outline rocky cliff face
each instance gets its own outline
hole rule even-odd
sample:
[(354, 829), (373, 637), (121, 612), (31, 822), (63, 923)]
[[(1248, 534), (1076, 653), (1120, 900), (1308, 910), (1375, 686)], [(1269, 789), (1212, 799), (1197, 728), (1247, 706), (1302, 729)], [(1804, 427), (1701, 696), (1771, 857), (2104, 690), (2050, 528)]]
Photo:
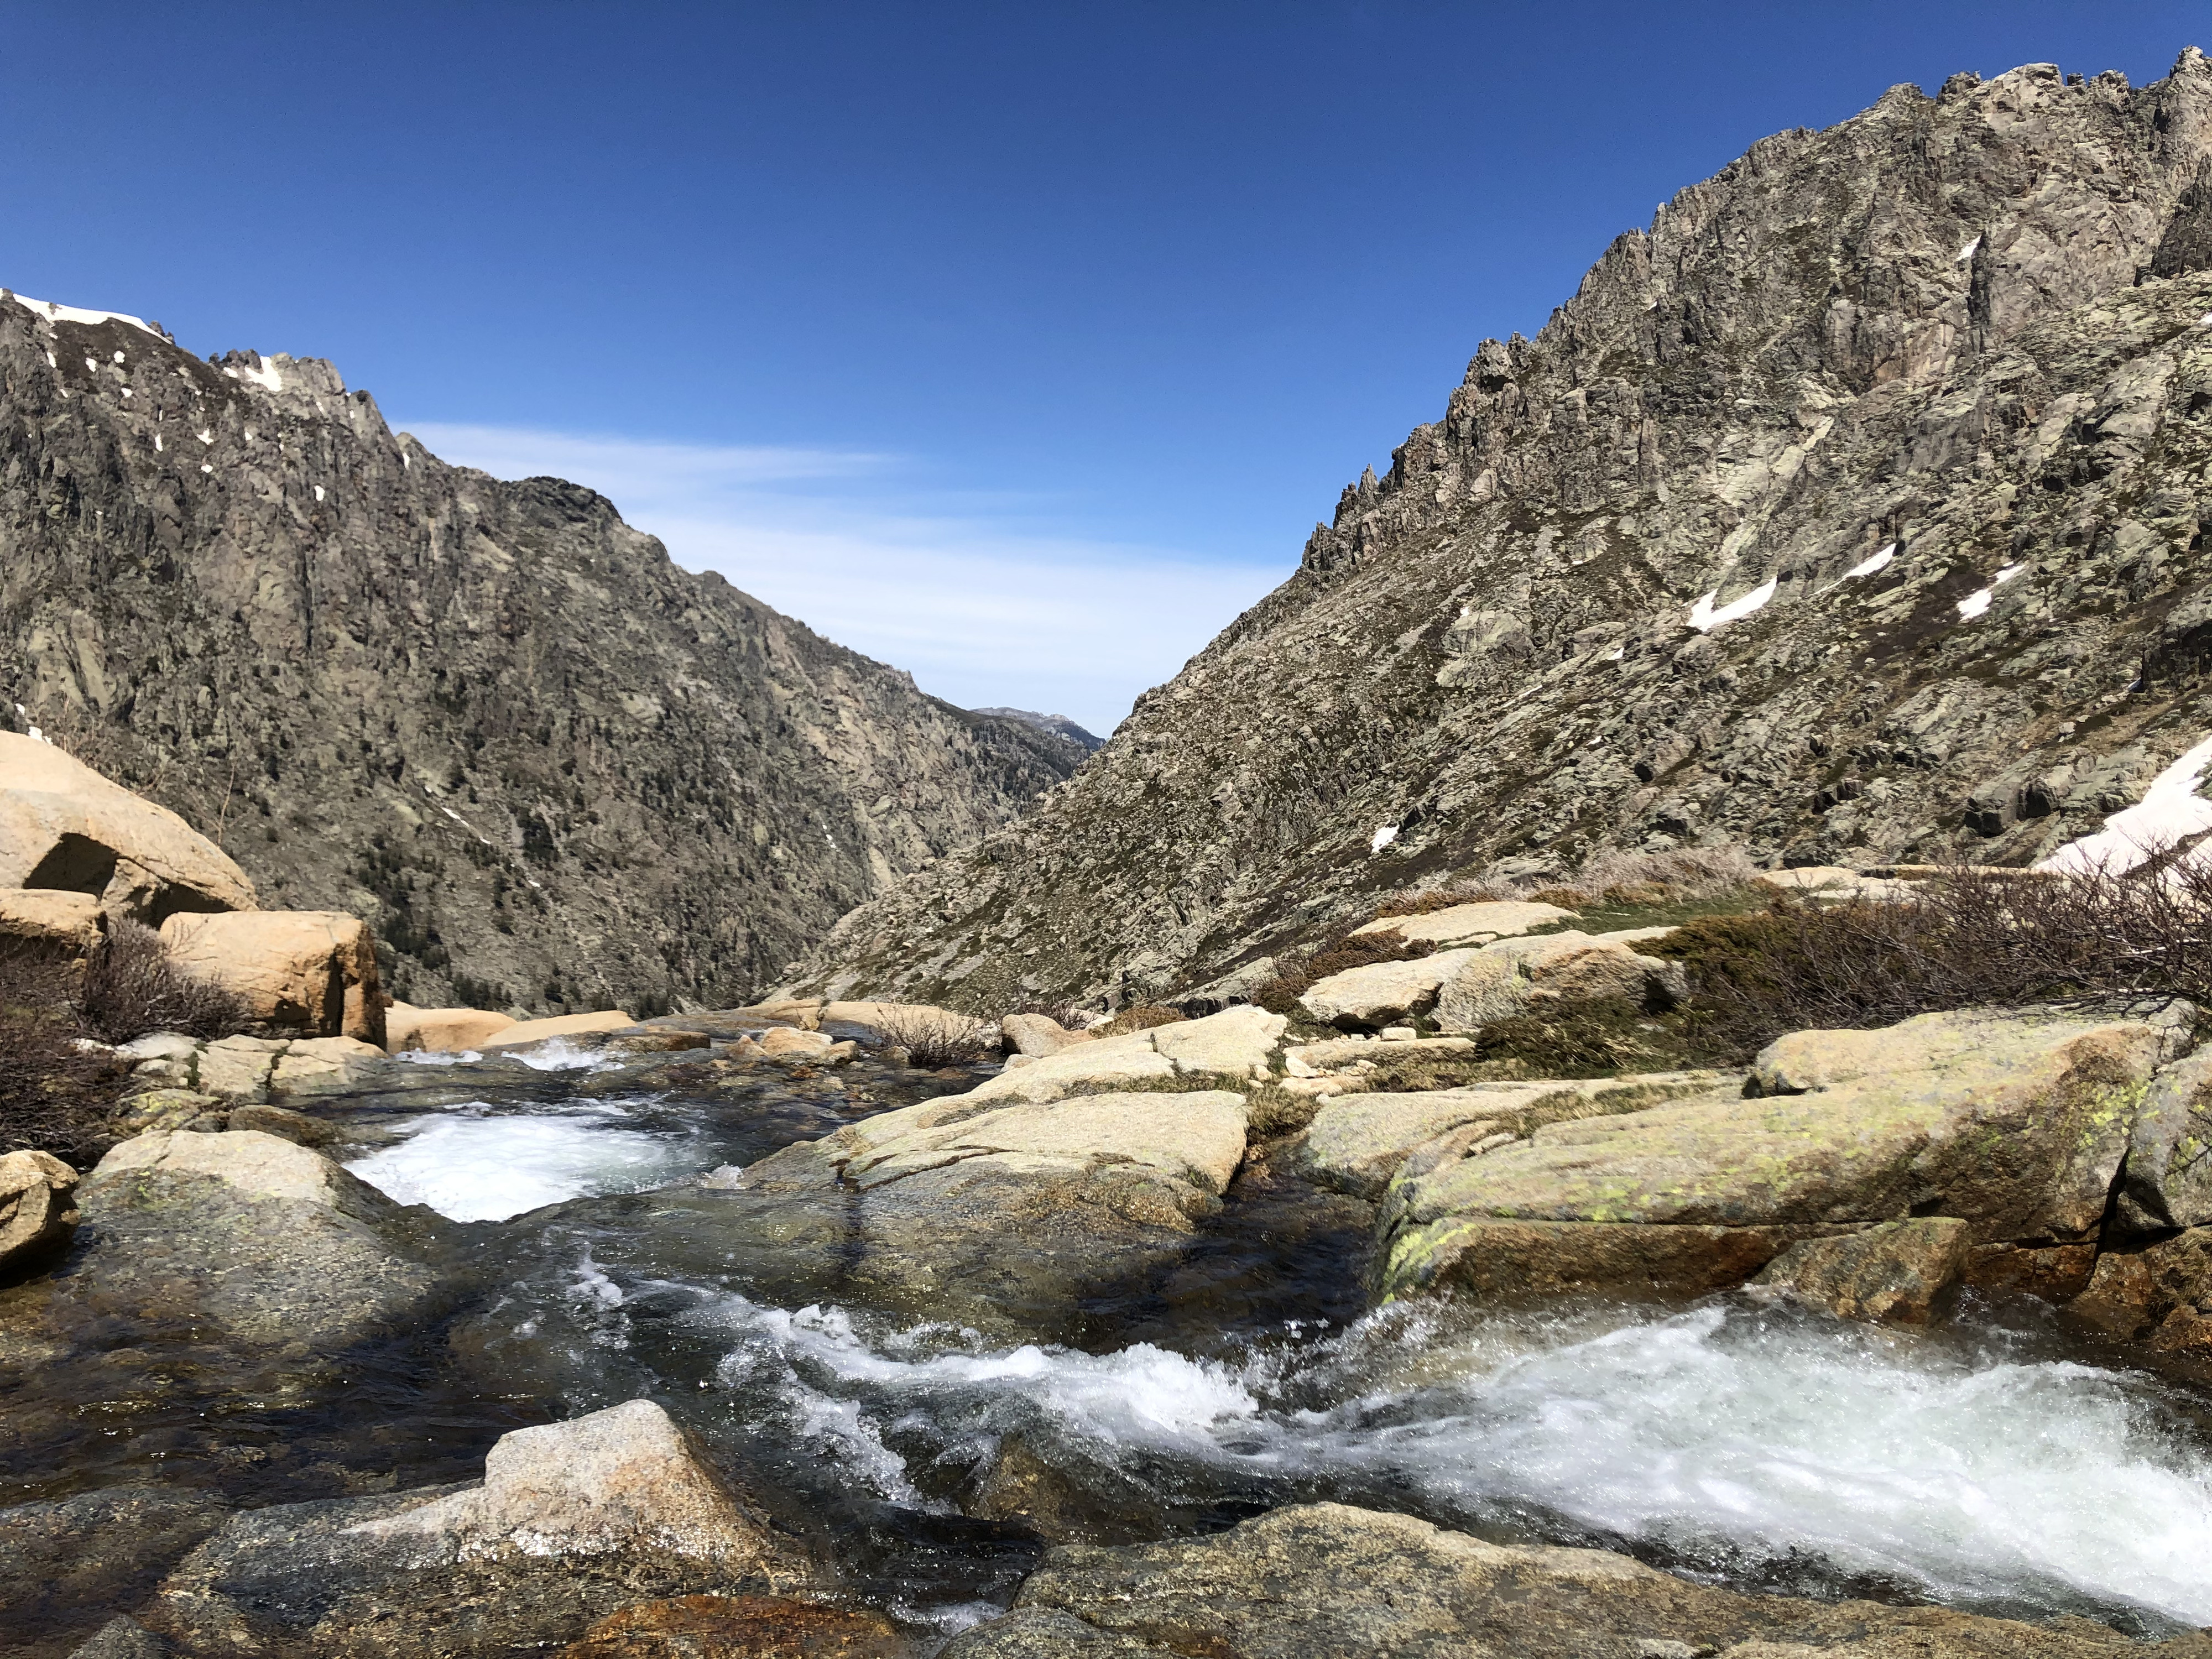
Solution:
[(33, 725), (119, 781), (183, 812), (246, 866), (270, 905), (353, 910), (391, 947), (390, 981), (405, 1000), (541, 1007), (737, 1001), (838, 915), (889, 882), (999, 825), (1085, 758), (1080, 744), (1019, 722), (970, 715), (920, 693), (907, 675), (833, 645), (711, 575), (690, 576), (592, 492), (548, 477), (509, 483), (440, 463), (321, 362), (240, 354), (202, 362), (145, 324), (0, 296), (0, 715), (11, 728)]
[(2031, 64), (1985, 83), (1962, 74), (1932, 98), (1907, 85), (1833, 130), (1778, 134), (1616, 240), (1535, 340), (1484, 341), (1439, 421), (1414, 430), (1382, 478), (1364, 476), (1310, 540), (1297, 573), (1139, 706), (1095, 763), (1026, 817), (847, 918), (794, 981), (1001, 1006), (1026, 994), (1153, 995), (1252, 983), (1268, 954), (1384, 890), (1463, 872), (1539, 874), (1598, 851), (1735, 839), (1782, 861), (2030, 860), (2096, 827), (2212, 729), (2201, 678), (2212, 641), (2204, 539), (2212, 484), (2212, 66), (2193, 48), (2153, 87)]

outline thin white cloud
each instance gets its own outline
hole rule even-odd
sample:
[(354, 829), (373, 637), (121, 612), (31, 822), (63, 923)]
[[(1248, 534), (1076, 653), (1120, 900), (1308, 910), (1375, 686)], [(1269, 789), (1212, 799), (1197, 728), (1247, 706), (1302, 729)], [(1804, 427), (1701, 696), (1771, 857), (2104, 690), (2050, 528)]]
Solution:
[(1288, 572), (1036, 531), (1034, 502), (915, 491), (895, 457), (795, 447), (694, 446), (496, 427), (416, 422), (413, 434), (446, 459), (507, 477), (562, 476), (605, 494), (632, 524), (660, 538), (684, 568), (709, 569), (836, 641), (912, 672), (922, 688), (963, 707), (1012, 706), (1066, 714), (1103, 735), (1121, 719), (1136, 694), (1165, 678)]

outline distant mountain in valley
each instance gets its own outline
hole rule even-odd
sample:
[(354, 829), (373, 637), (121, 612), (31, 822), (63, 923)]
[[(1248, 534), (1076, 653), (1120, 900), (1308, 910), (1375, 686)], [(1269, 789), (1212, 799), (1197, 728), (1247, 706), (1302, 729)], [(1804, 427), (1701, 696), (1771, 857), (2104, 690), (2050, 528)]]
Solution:
[(1048, 714), (1007, 708), (990, 708), (971, 711), (981, 716), (998, 720), (1016, 721), (1044, 732), (1057, 733), (1080, 745), (1086, 753), (1094, 752), (1104, 746), (1106, 740), (1094, 734), (1065, 715)]

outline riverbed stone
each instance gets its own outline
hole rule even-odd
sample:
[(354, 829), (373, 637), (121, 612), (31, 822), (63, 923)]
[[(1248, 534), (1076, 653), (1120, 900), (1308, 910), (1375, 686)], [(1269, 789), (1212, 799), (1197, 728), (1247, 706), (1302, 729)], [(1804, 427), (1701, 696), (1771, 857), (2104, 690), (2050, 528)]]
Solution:
[(1440, 988), (1479, 953), (1474, 949), (1447, 950), (1407, 961), (1376, 963), (1346, 969), (1316, 981), (1298, 996), (1298, 1007), (1311, 1020), (1350, 1030), (1370, 1030), (1397, 1024), (1426, 1013), (1436, 1003)]
[(916, 1646), (884, 1614), (779, 1597), (698, 1595), (642, 1602), (611, 1613), (591, 1625), (584, 1638), (561, 1650), (556, 1659), (911, 1659)]
[[(1723, 1088), (1632, 1113), (1577, 1119), (1539, 1127), (1526, 1140), (1401, 1178), (1384, 1207), (1384, 1295), (1463, 1284), (1507, 1295), (1516, 1282), (1669, 1294), (1740, 1283), (1799, 1238), (1832, 1235), (1933, 1212), (1967, 1224), (1969, 1283), (2070, 1297), (2085, 1284), (2108, 1193), (2159, 1054), (2160, 1034), (2140, 1021), (2100, 1022), (2032, 1012), (1923, 1015), (1881, 1031), (1800, 1032), (1777, 1041), (1757, 1059), (1757, 1097)], [(1698, 1272), (1688, 1240), (1733, 1231), (1739, 1236)]]
[(393, 1241), (399, 1207), (322, 1155), (270, 1133), (237, 1130), (207, 1133), (153, 1131), (118, 1143), (84, 1181), (77, 1195), (84, 1222), (57, 1285), (70, 1310), (83, 1318), (116, 1317), (159, 1327), (183, 1318), (216, 1327), (234, 1345), (270, 1350), (300, 1344), (323, 1352), (394, 1326), (432, 1291), (432, 1275)]
[(954, 1638), (941, 1659), (1151, 1659), (1163, 1656), (1239, 1656), (1243, 1659), (1339, 1659), (1346, 1655), (1390, 1655), (1392, 1659), (1804, 1659), (1823, 1652), (1849, 1659), (2109, 1659), (2119, 1645), (2141, 1659), (2203, 1659), (2208, 1646), (2200, 1636), (2136, 1647), (2083, 1620), (2064, 1628), (1997, 1620), (1939, 1608), (1742, 1595), (1680, 1578), (1609, 1551), (1499, 1545), (1413, 1518), (1333, 1503), (1283, 1508), (1214, 1535), (1119, 1547), (1072, 1546), (1053, 1549), (1024, 1585), (1011, 1612)]
[(292, 1042), (276, 1059), (267, 1085), (271, 1092), (282, 1095), (341, 1093), (361, 1087), (383, 1064), (387, 1057), (382, 1047), (351, 1037), (336, 1036)]
[(1766, 1266), (1753, 1282), (1850, 1319), (1923, 1325), (1930, 1321), (1939, 1296), (1960, 1281), (1968, 1265), (1970, 1252), (1968, 1224), (1950, 1218), (1922, 1218), (1881, 1224), (1854, 1233), (1798, 1242)]
[(64, 1161), (42, 1151), (21, 1150), (0, 1156), (0, 1270), (19, 1258), (28, 1258), (49, 1248), (69, 1233), (77, 1219), (73, 1194), (78, 1184), (78, 1173)]
[[(204, 1492), (137, 1485), (102, 1488), (0, 1510), (0, 1639), (12, 1655), (69, 1655), (122, 1609), (136, 1607), (178, 1561), (221, 1525), (230, 1511), (219, 1496)], [(32, 1640), (27, 1632), (33, 1627), (54, 1634)]]
[(578, 1638), (590, 1620), (638, 1600), (714, 1589), (769, 1589), (803, 1577), (803, 1565), (660, 1406), (641, 1399), (566, 1422), (509, 1432), (491, 1449), (482, 1483), (258, 1509), (235, 1516), (171, 1573), (141, 1619), (191, 1650), (280, 1652), (314, 1659), (405, 1653), (489, 1656)]
[(1050, 1102), (1073, 1093), (1137, 1085), (1149, 1087), (1195, 1086), (1206, 1079), (1243, 1084), (1261, 1080), (1270, 1073), (1287, 1021), (1282, 1017), (1246, 1004), (1210, 1016), (1078, 1044), (990, 1079), (958, 1099), (979, 1104), (993, 1101)]
[(2153, 1080), (2132, 1126), (2125, 1168), (2114, 1207), (2114, 1223), (2125, 1235), (2143, 1236), (2212, 1224), (2212, 1053), (2189, 1056), (2161, 1069)]

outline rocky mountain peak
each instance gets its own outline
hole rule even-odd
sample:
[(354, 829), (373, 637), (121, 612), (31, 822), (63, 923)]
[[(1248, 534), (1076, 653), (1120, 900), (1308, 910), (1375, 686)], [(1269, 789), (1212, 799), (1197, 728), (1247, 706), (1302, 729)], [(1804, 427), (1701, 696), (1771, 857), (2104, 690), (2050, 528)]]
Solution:
[(1953, 857), (2025, 863), (2095, 829), (2212, 727), (2196, 687), (2203, 617), (2199, 502), (2212, 495), (2212, 289), (2198, 255), (2199, 176), (2212, 149), (2212, 69), (2193, 48), (2151, 87), (2038, 64), (1891, 93), (1835, 128), (1778, 133), (1613, 241), (1534, 339), (1483, 340), (1438, 420), (1414, 428), (1381, 477), (1364, 474), (1309, 540), (1297, 573), (1139, 707), (1091, 767), (1030, 816), (849, 919), (796, 981), (981, 1001), (1024, 994), (1234, 994), (1279, 949), (1384, 890), (1472, 872), (1540, 873), (1601, 850), (1737, 839), (1765, 860), (1827, 863)]

